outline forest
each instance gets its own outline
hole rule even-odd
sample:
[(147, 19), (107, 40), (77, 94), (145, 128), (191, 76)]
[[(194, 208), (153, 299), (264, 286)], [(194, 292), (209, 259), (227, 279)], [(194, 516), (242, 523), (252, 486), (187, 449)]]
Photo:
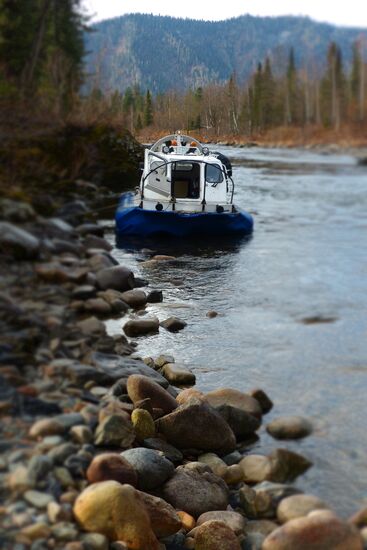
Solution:
[(135, 134), (147, 136), (166, 131), (174, 131), (180, 128), (190, 131), (195, 131), (212, 139), (231, 136), (235, 139), (259, 137), (274, 129), (304, 129), (311, 128), (315, 131), (330, 130), (336, 135), (347, 130), (361, 136), (366, 129), (367, 65), (362, 55), (363, 43), (356, 41), (352, 49), (352, 62), (349, 70), (345, 70), (341, 51), (337, 43), (331, 43), (326, 53), (325, 70), (320, 76), (314, 76), (296, 67), (294, 48), (290, 49), (287, 63), (282, 74), (276, 77), (273, 72), (270, 57), (258, 63), (257, 68), (246, 83), (239, 83), (235, 72), (224, 84), (213, 83), (184, 91), (171, 90), (153, 96), (149, 90), (142, 92), (139, 86), (127, 88), (124, 95), (117, 91), (104, 95), (100, 89), (93, 89), (84, 106), (97, 116), (106, 116), (120, 120)]
[(84, 124), (107, 123), (125, 127), (133, 134), (142, 139), (150, 139), (158, 134), (179, 129), (195, 132), (204, 139), (233, 139), (237, 141), (265, 140), (277, 130), (290, 137), (295, 129), (305, 136), (316, 133), (327, 139), (325, 132), (332, 132), (333, 138), (362, 136), (366, 134), (367, 84), (366, 46), (363, 36), (353, 42), (348, 61), (344, 61), (341, 47), (337, 42), (331, 41), (318, 68), (296, 62), (304, 53), (290, 47), (281, 71), (278, 62), (275, 68), (271, 53), (263, 59), (253, 61), (254, 71), (246, 79), (234, 70), (228, 79), (212, 80), (202, 85), (156, 92), (143, 85), (129, 86), (122, 92), (117, 89), (103, 90), (99, 85), (89, 89), (84, 82), (92, 82), (86, 68), (86, 35), (89, 41), (94, 38), (80, 0), (66, 0), (59, 2), (48, 0), (28, 0), (24, 2), (9, 0), (0, 0), (0, 110), (1, 122), (11, 128), (17, 115), (23, 121), (40, 117), (44, 125), (75, 119)]

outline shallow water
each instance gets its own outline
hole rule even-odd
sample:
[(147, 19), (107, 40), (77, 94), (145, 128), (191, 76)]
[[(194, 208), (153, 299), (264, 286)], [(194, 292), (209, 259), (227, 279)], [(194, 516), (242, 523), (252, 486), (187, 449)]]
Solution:
[[(140, 338), (138, 350), (142, 356), (169, 353), (196, 373), (198, 387), (205, 390), (227, 385), (245, 391), (256, 386), (266, 389), (276, 405), (265, 421), (286, 414), (300, 414), (313, 418), (316, 428), (315, 433), (301, 442), (277, 442), (268, 437), (262, 427), (260, 441), (255, 448), (260, 452), (283, 446), (301, 452), (314, 462), (314, 467), (295, 483), (303, 490), (317, 494), (345, 516), (367, 501), (367, 440), (366, 419), (367, 357), (367, 169), (357, 166), (352, 156), (332, 154), (326, 155), (301, 150), (245, 149), (225, 147), (221, 148), (233, 161), (236, 186), (235, 203), (254, 214), (255, 226), (253, 237), (238, 242), (192, 243), (177, 242), (155, 245), (155, 251), (176, 255), (177, 261), (146, 267), (138, 265), (146, 256), (141, 252), (123, 248), (113, 252), (121, 263), (133, 267), (134, 271), (150, 281), (150, 287), (164, 290), (164, 302), (147, 308), (161, 319), (175, 315), (187, 321), (188, 325), (181, 333), (173, 335), (162, 329), (158, 335)], [(108, 322), (109, 332), (120, 333), (125, 319)], [(206, 318), (207, 310), (215, 310), (220, 314), (214, 319)]]

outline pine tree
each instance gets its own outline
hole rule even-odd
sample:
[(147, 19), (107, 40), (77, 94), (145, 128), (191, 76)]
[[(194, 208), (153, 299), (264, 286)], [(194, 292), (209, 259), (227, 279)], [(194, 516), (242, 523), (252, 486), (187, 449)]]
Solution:
[(152, 124), (153, 120), (153, 109), (152, 98), (151, 94), (149, 90), (147, 90), (145, 99), (144, 114), (144, 124), (145, 126), (149, 126)]

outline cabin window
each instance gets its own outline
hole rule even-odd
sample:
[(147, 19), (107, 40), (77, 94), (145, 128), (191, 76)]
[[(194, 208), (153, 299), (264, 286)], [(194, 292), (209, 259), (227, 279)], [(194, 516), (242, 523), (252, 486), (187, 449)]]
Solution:
[(205, 174), (205, 178), (208, 183), (217, 184), (222, 182), (223, 180), (223, 173), (218, 164), (206, 164)]
[(181, 162), (175, 162), (173, 165), (173, 170), (183, 172), (191, 172), (193, 168), (193, 164), (191, 163), (185, 162), (179, 163)]

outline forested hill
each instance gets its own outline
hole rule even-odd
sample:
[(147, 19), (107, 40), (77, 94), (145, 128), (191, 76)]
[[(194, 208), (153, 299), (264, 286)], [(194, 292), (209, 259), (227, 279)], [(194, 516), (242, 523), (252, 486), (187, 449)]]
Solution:
[(255, 17), (247, 15), (218, 22), (213, 22), (138, 14), (132, 14), (96, 23), (92, 32), (87, 35), (86, 39), (88, 81), (88, 88), (99, 88), (104, 91), (123, 90), (136, 84), (155, 93), (165, 91), (172, 88), (179, 89), (202, 86), (212, 81), (223, 82), (236, 70), (238, 81), (245, 80), (254, 70), (258, 62), (263, 61), (266, 56), (270, 56), (274, 71), (283, 70), (291, 47), (294, 47), (296, 62), (299, 67), (306, 67), (312, 77), (325, 62), (327, 47), (334, 40), (341, 49), (344, 60), (348, 63), (351, 57), (352, 43), (363, 34), (367, 35), (366, 29), (343, 28), (316, 22), (306, 17)]

